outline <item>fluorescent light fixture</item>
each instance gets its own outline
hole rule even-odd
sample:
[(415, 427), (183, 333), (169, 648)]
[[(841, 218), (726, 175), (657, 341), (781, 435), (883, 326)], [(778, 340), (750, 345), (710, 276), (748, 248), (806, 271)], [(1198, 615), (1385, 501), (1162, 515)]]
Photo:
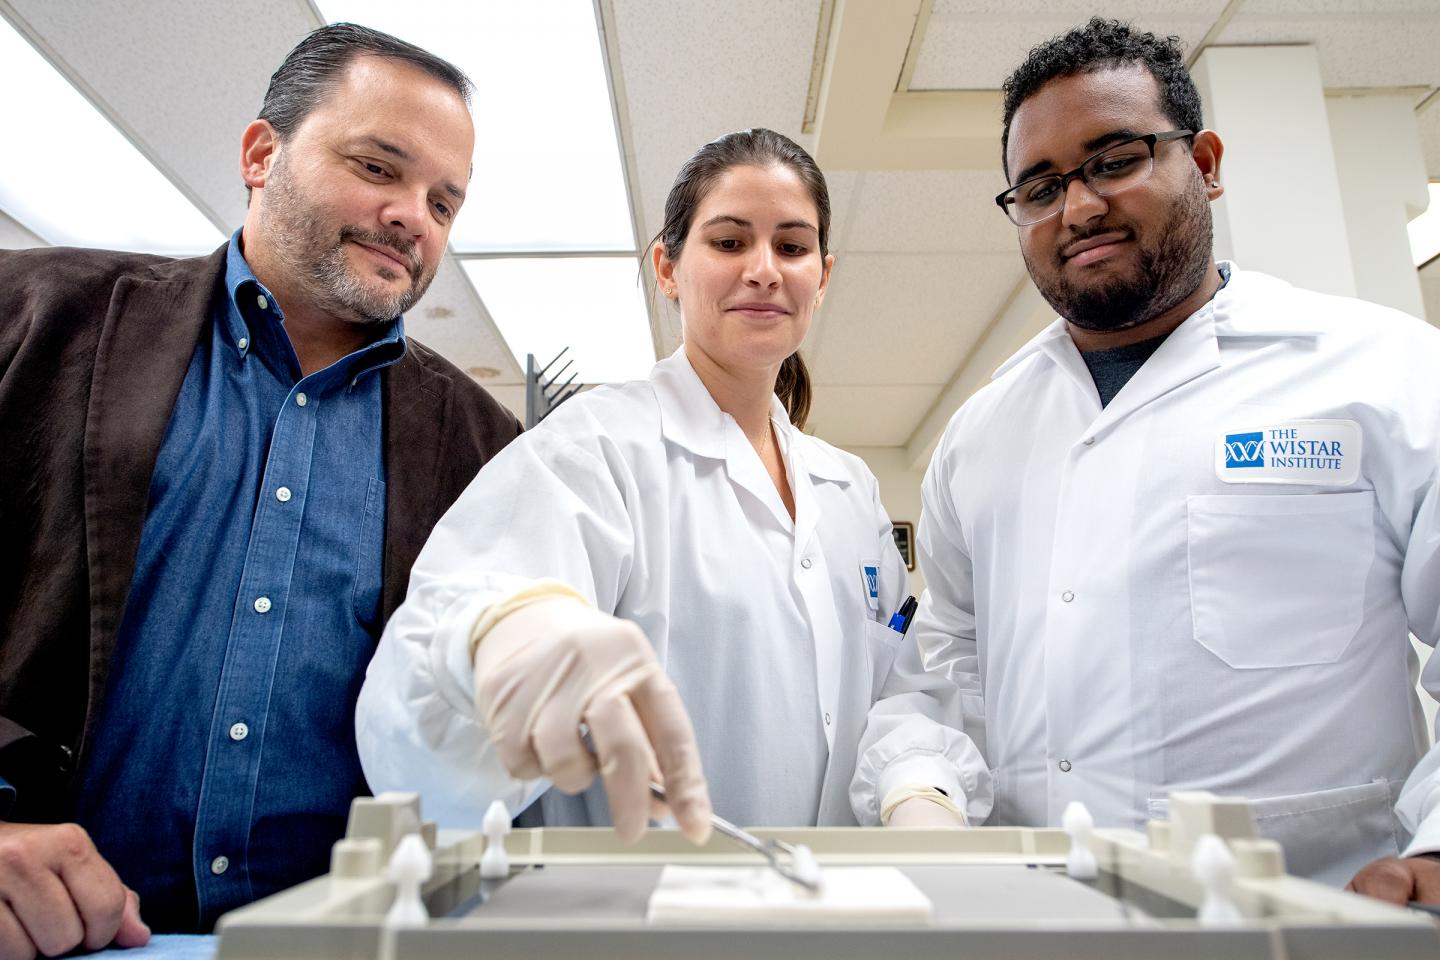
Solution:
[(626, 257), (526, 258), (464, 259), (461, 263), (523, 371), (527, 352), (535, 355), (542, 366), (568, 345), (578, 383), (604, 383), (646, 378), (655, 359), (648, 318), (640, 286), (638, 258)]
[(1429, 194), (1429, 203), (1425, 212), (1411, 221), (1408, 226), (1410, 242), (1414, 262), (1417, 268), (1440, 255), (1440, 182), (1430, 182), (1428, 186)]
[(9, 91), (0, 103), (0, 124), (6, 132), (6, 149), (0, 151), (0, 207), (20, 224), (50, 244), (112, 248), (163, 254), (191, 254), (211, 251), (225, 236), (4, 19), (0, 16), (0, 88)]
[(401, 4), (376, 0), (319, 0), (325, 19), (355, 22), (388, 32), (444, 57), (465, 71), (475, 83), (474, 111), (476, 134), (473, 175), (467, 199), (449, 239), (457, 253), (632, 251), (636, 249), (593, 0), (527, 0), (520, 2), (461, 0), (413, 0)]

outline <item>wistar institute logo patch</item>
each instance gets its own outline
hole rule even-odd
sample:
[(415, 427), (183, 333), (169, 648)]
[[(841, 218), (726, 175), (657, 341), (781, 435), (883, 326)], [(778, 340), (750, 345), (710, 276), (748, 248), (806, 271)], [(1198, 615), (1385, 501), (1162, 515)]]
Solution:
[(1259, 427), (1250, 425), (1222, 431), (1216, 441), (1215, 460), (1217, 476), (1225, 483), (1278, 483), (1347, 486), (1355, 482), (1360, 472), (1362, 436), (1359, 426), (1354, 420), (1287, 420)]

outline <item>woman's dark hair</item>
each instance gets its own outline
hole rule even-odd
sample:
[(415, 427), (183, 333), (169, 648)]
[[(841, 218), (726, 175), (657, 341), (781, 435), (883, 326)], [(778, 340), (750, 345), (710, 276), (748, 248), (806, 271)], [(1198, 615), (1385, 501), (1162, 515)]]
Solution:
[[(729, 169), (739, 166), (767, 167), (779, 164), (794, 171), (809, 191), (817, 210), (820, 257), (827, 256), (831, 212), (828, 189), (824, 176), (808, 152), (784, 135), (763, 127), (729, 133), (701, 147), (682, 167), (667, 197), (663, 227), (650, 244), (660, 243), (670, 261), (677, 260), (685, 244), (695, 213), (714, 182)], [(794, 425), (803, 430), (808, 418), (812, 392), (807, 367), (797, 351), (785, 359), (779, 372), (775, 389)]]
[(1153, 33), (1138, 30), (1125, 22), (1092, 17), (1086, 24), (1050, 39), (1030, 50), (1025, 60), (1003, 83), (1002, 163), (1008, 176), (1008, 162), (1005, 157), (1012, 118), (1021, 104), (1051, 80), (1123, 65), (1140, 64), (1155, 78), (1159, 87), (1161, 108), (1177, 129), (1202, 130), (1203, 122), (1201, 98), (1185, 66), (1182, 43), (1176, 36), (1160, 37)]
[(272, 75), (258, 118), (268, 121), (282, 140), (288, 137), (332, 89), (346, 68), (357, 56), (368, 55), (406, 62), (424, 71), (452, 88), (466, 103), (470, 103), (473, 84), (463, 72), (447, 61), (419, 47), (377, 30), (351, 23), (333, 23), (313, 31), (291, 50), (280, 66)]

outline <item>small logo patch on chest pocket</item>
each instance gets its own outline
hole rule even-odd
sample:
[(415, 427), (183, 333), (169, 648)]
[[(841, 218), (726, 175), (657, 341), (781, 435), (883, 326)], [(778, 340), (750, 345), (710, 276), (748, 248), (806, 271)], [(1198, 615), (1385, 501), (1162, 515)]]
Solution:
[(862, 587), (867, 604), (870, 610), (879, 613), (879, 566), (878, 561), (868, 560), (860, 563), (860, 570), (862, 577)]

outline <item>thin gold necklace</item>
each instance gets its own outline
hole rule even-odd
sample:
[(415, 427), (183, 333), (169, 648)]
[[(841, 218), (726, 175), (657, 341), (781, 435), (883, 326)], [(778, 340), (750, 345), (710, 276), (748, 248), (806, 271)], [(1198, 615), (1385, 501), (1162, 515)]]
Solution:
[(759, 446), (755, 446), (754, 441), (750, 441), (763, 463), (764, 455), (769, 449), (773, 432), (773, 423), (767, 419), (767, 423), (764, 438)]

